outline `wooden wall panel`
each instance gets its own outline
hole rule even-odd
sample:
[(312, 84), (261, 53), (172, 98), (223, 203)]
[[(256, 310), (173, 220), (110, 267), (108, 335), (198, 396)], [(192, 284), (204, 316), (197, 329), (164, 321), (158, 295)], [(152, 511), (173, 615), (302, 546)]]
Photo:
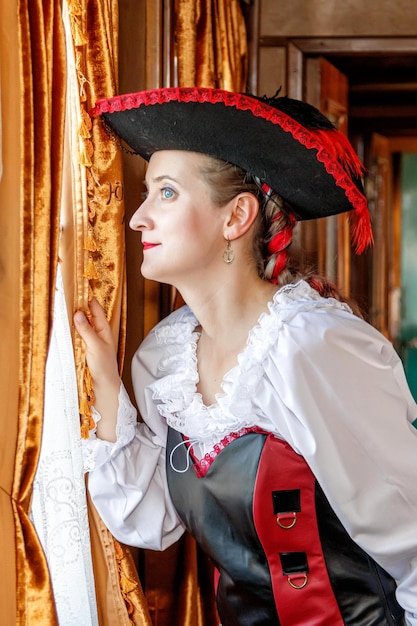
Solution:
[(258, 86), (257, 91), (258, 95), (263, 95), (272, 96), (278, 88), (282, 87), (281, 95), (287, 95), (286, 84), (287, 80), (286, 75), (286, 48), (281, 46), (272, 46), (270, 47), (261, 47), (259, 50)]
[[(141, 189), (139, 181), (144, 180), (145, 166), (141, 158), (130, 155), (124, 154), (123, 159), (126, 236), (126, 269), (127, 291), (127, 338), (123, 379), (130, 396), (133, 398), (130, 371), (130, 364), (135, 350), (143, 338), (144, 318), (144, 282), (140, 272), (141, 255), (138, 235), (128, 227), (129, 220), (139, 203)], [(146, 4), (145, 0), (136, 1), (134, 11), (127, 0), (121, 0), (119, 12), (120, 22), (119, 49), (119, 92), (124, 93), (138, 91), (144, 89), (146, 85), (145, 50), (145, 26)], [(131, 46), (133, 40), (136, 46)]]
[(260, 37), (267, 36), (296, 37), (322, 37), (329, 36), (342, 37), (347, 36), (351, 37), (358, 36), (370, 37), (375, 36), (415, 36), (417, 31), (417, 13), (415, 0), (371, 0), (367, 2), (360, 0), (351, 0), (345, 3), (338, 0), (293, 0), (289, 2), (285, 0), (261, 0), (260, 21)]
[(391, 153), (388, 139), (376, 133), (372, 135), (367, 162), (370, 163), (367, 180), (367, 193), (373, 221), (374, 244), (372, 258), (372, 265), (369, 318), (371, 323), (386, 336), (389, 337), (389, 295), (390, 291), (389, 284), (389, 256), (390, 240), (392, 229), (392, 212), (390, 208), (392, 204), (391, 175)]
[[(143, 182), (147, 165), (139, 156), (123, 155), (126, 234), (127, 311), (127, 334), (125, 364), (123, 379), (129, 394), (133, 398), (130, 370), (131, 361), (135, 351), (145, 335), (161, 319), (161, 286), (157, 283), (143, 279), (140, 272), (142, 253), (139, 234), (132, 231), (128, 226), (130, 218), (140, 204), (141, 194), (144, 190)], [(163, 25), (164, 5), (163, 0), (137, 0), (133, 3), (128, 0), (120, 0), (119, 7), (120, 32), (119, 39), (119, 92), (124, 93), (162, 86), (164, 78), (164, 44)]]

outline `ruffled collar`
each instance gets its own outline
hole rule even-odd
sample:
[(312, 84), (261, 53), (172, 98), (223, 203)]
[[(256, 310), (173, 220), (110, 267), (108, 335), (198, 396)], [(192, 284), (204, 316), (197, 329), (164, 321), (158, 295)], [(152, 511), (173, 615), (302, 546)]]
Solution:
[(164, 346), (164, 356), (158, 364), (159, 377), (150, 386), (158, 410), (170, 426), (195, 442), (213, 445), (228, 434), (256, 426), (256, 416), (253, 406), (253, 399), (264, 374), (263, 364), (278, 337), (282, 324), (301, 311), (317, 308), (335, 307), (350, 310), (347, 305), (330, 298), (323, 298), (303, 280), (295, 284), (289, 284), (275, 292), (273, 299), (268, 305), (268, 311), (261, 314), (256, 325), (250, 331), (245, 349), (237, 356), (237, 365), (225, 374), (221, 386), (223, 393), (216, 394), (216, 402), (208, 407), (204, 404), (201, 394), (197, 392), (198, 377), (197, 354), (197, 345), (200, 334), (197, 330), (199, 322), (187, 305), (175, 312), (155, 329), (157, 344)]

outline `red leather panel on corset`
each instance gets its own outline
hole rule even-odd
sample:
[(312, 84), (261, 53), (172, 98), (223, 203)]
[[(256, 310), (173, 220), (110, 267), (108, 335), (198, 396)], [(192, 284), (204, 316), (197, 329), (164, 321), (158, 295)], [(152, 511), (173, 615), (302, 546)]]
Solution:
[[(253, 513), (256, 530), (268, 560), (275, 601), (279, 618), (282, 624), (302, 624), (306, 626), (343, 626), (344, 623), (334, 596), (324, 558), (317, 524), (315, 500), (315, 492), (316, 480), (304, 459), (285, 443), (272, 435), (267, 436), (261, 457), (254, 492)], [(299, 511), (283, 510), (274, 512), (272, 494), (282, 495), (281, 500), (285, 501), (285, 491), (290, 496), (292, 492), (300, 492)], [(290, 561), (293, 554), (295, 563), (292, 573), (285, 573), (283, 569), (287, 556)], [(302, 561), (301, 556), (303, 549), (308, 557), (307, 569), (302, 564), (297, 568), (297, 559)], [(265, 512), (265, 506), (270, 502), (270, 510)]]

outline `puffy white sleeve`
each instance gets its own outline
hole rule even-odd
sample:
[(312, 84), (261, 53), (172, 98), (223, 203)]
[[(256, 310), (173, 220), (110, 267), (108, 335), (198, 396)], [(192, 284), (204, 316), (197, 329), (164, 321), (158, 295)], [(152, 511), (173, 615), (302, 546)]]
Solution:
[(417, 418), (417, 407), (408, 388), (400, 359), (389, 342), (367, 323), (344, 311), (331, 312), (319, 310), (302, 312), (282, 324), (277, 341), (266, 364), (265, 379), (257, 399), (260, 407), (267, 407), (275, 431), (306, 459), (336, 513), (353, 539), (399, 582), (397, 599), (405, 609), (410, 624), (417, 625), (417, 430), (410, 424)]
[[(147, 423), (137, 423), (136, 412), (123, 385), (120, 390), (117, 429), (117, 441), (113, 443), (97, 439), (93, 430), (84, 446), (85, 469), (89, 472), (88, 486), (93, 502), (106, 525), (116, 539), (128, 545), (148, 549), (163, 550), (175, 542), (183, 533), (184, 529), (178, 518), (168, 492), (165, 467), (166, 423), (159, 415), (152, 401), (152, 393), (146, 388), (153, 378), (153, 372), (159, 357), (150, 346), (153, 342), (151, 335), (144, 343), (148, 348), (145, 361), (141, 359), (137, 353), (133, 370), (134, 383), (141, 401), (140, 411), (147, 419)], [(100, 416), (96, 414), (95, 419), (99, 420)]]

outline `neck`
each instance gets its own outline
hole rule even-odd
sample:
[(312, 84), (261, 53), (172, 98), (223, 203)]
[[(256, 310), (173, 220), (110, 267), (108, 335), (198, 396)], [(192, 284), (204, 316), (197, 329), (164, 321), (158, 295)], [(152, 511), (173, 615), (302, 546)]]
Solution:
[(247, 335), (249, 331), (256, 323), (262, 312), (267, 311), (267, 305), (272, 299), (277, 287), (263, 280), (256, 275), (245, 280), (220, 282), (208, 289), (206, 284), (201, 290), (192, 289), (180, 291), (184, 299), (199, 321), (202, 333), (216, 343), (220, 345), (228, 343), (233, 336)]

